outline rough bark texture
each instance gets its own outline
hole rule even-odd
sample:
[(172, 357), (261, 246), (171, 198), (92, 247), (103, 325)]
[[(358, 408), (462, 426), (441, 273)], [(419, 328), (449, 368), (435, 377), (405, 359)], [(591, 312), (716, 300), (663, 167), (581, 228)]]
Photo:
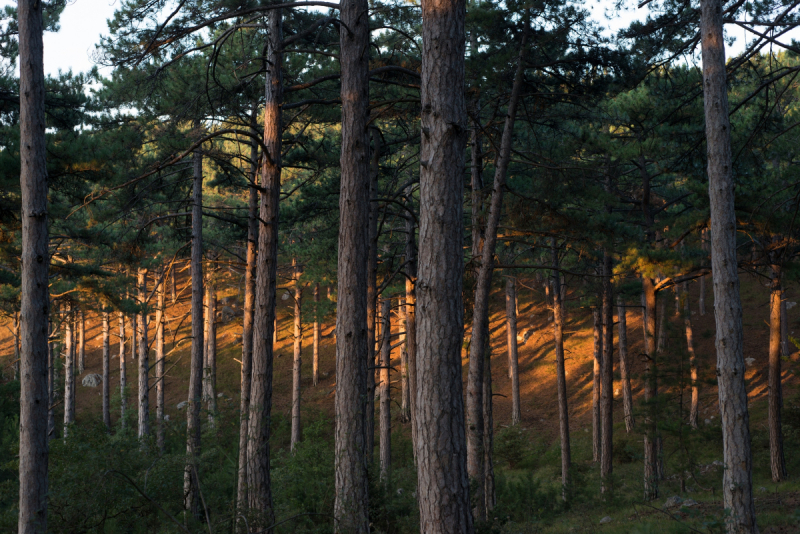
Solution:
[[(499, 150), (496, 160), (496, 167), (489, 210), (481, 253), (481, 261), (477, 276), (474, 303), (472, 333), (470, 344), (469, 367), (467, 385), (467, 468), (470, 479), (476, 481), (476, 521), (484, 521), (485, 499), (483, 492), (485, 484), (484, 450), (483, 393), (484, 383), (483, 372), (489, 335), (489, 302), (494, 264), (493, 259), (495, 251), (507, 172), (510, 158), (516, 110), (522, 86), (523, 62), (525, 41), (523, 37), (518, 63)], [(452, 132), (440, 131), (440, 135), (452, 136)], [(432, 131), (425, 137), (433, 139), (432, 126), (427, 127)], [(439, 117), (433, 116), (431, 124)], [(433, 50), (437, 55), (440, 50)], [(425, 127), (423, 118), (423, 134)]]
[(400, 387), (401, 391), (400, 414), (400, 420), (404, 423), (408, 423), (410, 419), (409, 387), (408, 380), (408, 342), (406, 334), (407, 330), (407, 322), (406, 303), (404, 298), (400, 298), (398, 309), (399, 327), (400, 332), (399, 337), (399, 342), (401, 346), (400, 363)]
[(518, 349), (517, 340), (517, 318), (516, 295), (516, 279), (512, 277), (506, 277), (505, 295), (506, 301), (506, 323), (507, 343), (509, 358), (509, 366), (511, 375), (512, 387), (512, 424), (519, 424), (521, 420), (521, 407), (519, 381)]
[[(405, 252), (406, 271), (407, 275), (405, 283), (405, 333), (406, 339), (405, 348), (407, 363), (409, 407), (409, 420), (411, 424), (413, 452), (416, 459), (416, 450), (417, 436), (414, 421), (416, 410), (416, 368), (417, 356), (416, 313), (416, 277), (417, 269), (416, 228), (414, 218), (408, 214), (406, 218), (406, 232), (407, 238)], [(409, 185), (408, 204), (408, 209), (413, 211), (414, 207), (411, 198)]]
[(391, 300), (387, 298), (381, 300), (381, 319), (382, 323), (381, 332), (380, 369), (380, 476), (382, 480), (387, 481), (389, 477), (391, 466), (391, 408), (390, 385), (391, 345), (391, 322), (390, 318)]
[(378, 300), (377, 286), (378, 246), (378, 220), (379, 216), (377, 199), (378, 195), (378, 163), (380, 155), (380, 136), (377, 130), (371, 128), (370, 132), (374, 147), (370, 164), (370, 185), (369, 196), (370, 200), (369, 217), (369, 244), (367, 262), (367, 328), (370, 350), (368, 357), (367, 394), (367, 403), (365, 416), (366, 454), (368, 467), (372, 466), (374, 459), (374, 434), (376, 383), (375, 379), (378, 353), (377, 324)]
[(155, 357), (156, 401), (156, 439), (158, 450), (163, 454), (164, 448), (165, 430), (164, 426), (165, 404), (165, 364), (164, 335), (166, 296), (166, 281), (164, 277), (163, 267), (159, 270), (155, 319)]
[(312, 351), (313, 355), (312, 366), (312, 379), (314, 387), (318, 385), (319, 371), (319, 353), (320, 333), (319, 311), (320, 293), (319, 282), (315, 282), (313, 293), (314, 305), (313, 340), (313, 344)]
[(593, 461), (596, 462), (600, 460), (601, 448), (601, 437), (602, 435), (600, 401), (602, 382), (601, 378), (603, 341), (601, 310), (595, 308), (592, 310), (593, 314), (593, 334), (594, 338), (593, 353), (593, 377), (592, 400), (592, 445)]
[(126, 427), (127, 389), (127, 374), (126, 357), (125, 338), (126, 334), (125, 327), (125, 315), (120, 311), (118, 315), (119, 327), (119, 351), (120, 373), (120, 395), (121, 399), (120, 404), (120, 423), (122, 430)]
[(483, 494), (485, 503), (486, 517), (489, 518), (496, 504), (496, 497), (495, 482), (493, 460), (493, 408), (491, 354), (491, 350), (486, 350), (484, 360), (485, 364), (483, 378), (483, 421), (484, 425), (483, 432), (484, 472), (484, 490)]
[(84, 309), (80, 308), (77, 314), (78, 332), (78, 336), (77, 340), (78, 346), (78, 374), (80, 375), (85, 372), (85, 313)]
[(601, 422), (602, 426), (601, 449), (601, 468), (602, 492), (610, 492), (612, 488), (612, 482), (611, 478), (613, 467), (612, 459), (613, 455), (613, 322), (613, 308), (612, 259), (608, 251), (604, 251), (602, 311), (603, 341), (601, 403)]
[(248, 500), (251, 516), (249, 527), (252, 531), (258, 531), (274, 522), (274, 510), (272, 500), (270, 466), (270, 435), (274, 339), (276, 322), (276, 286), (279, 213), (279, 201), (281, 182), (282, 121), (281, 108), (283, 95), (281, 43), (282, 39), (282, 10), (275, 9), (268, 14), (268, 39), (265, 88), (266, 98), (264, 112), (264, 155), (262, 159), (261, 178), (262, 191), (259, 215), (261, 222), (259, 228), (253, 333), (252, 381), (250, 398), (247, 460)]
[(302, 322), (302, 290), (299, 279), (302, 272), (293, 258), (294, 274), (294, 324), (293, 347), (293, 373), (290, 448), (293, 451), (301, 438), (301, 380), (302, 358), (302, 343), (303, 339)]
[(21, 290), (21, 394), (19, 460), (19, 500), (18, 533), (23, 534), (45, 534), (47, 526), (48, 457), (47, 434), (48, 389), (47, 384), (48, 317), (49, 311), (48, 278), (49, 254), (48, 250), (47, 181), (44, 101), (45, 97), (42, 34), (42, 2), (35, 0), (18, 0), (20, 80), (20, 128), (22, 255)]
[(656, 319), (656, 295), (654, 289), (654, 282), (652, 278), (644, 277), (643, 282), (644, 297), (645, 333), (646, 347), (644, 381), (645, 422), (644, 451), (644, 501), (651, 501), (658, 498), (658, 471), (657, 430), (656, 426), (655, 401), (657, 393), (657, 373), (655, 343)]
[(768, 402), (768, 421), (770, 441), (770, 459), (772, 479), (775, 483), (787, 479), (786, 464), (784, 454), (781, 414), (782, 407), (781, 352), (781, 312), (782, 294), (781, 265), (777, 262), (773, 262), (770, 298), (770, 318), (768, 367), (769, 365), (768, 378), (769, 383)]
[[(138, 324), (138, 341), (139, 363), (138, 386), (138, 430), (137, 434), (140, 439), (144, 438), (150, 434), (149, 414), (149, 357), (147, 323), (147, 312), (143, 311), (138, 314), (137, 326)], [(147, 269), (139, 268), (137, 284), (138, 302), (140, 306), (146, 306), (147, 292), (146, 283)]]
[(103, 374), (102, 385), (102, 417), (107, 430), (111, 430), (110, 401), (110, 349), (109, 312), (104, 310), (102, 313), (102, 370)]
[(683, 287), (684, 311), (684, 323), (687, 346), (687, 351), (689, 355), (691, 397), (689, 415), (689, 423), (693, 428), (697, 428), (698, 424), (699, 406), (699, 390), (697, 360), (694, 349), (693, 336), (693, 327), (691, 317), (690, 301), (688, 291), (684, 282)]
[(462, 266), (462, 222), (463, 158), (465, 146), (466, 116), (464, 89), (465, 19), (465, 0), (425, 0), (422, 4), (422, 36), (421, 125), (420, 214), (419, 261), (417, 287), (417, 334), (416, 405), (413, 415), (417, 433), (418, 497), (420, 508), (420, 531), (426, 534), (454, 533), (469, 534), (474, 531), (469, 497), (461, 372), (461, 346), (463, 337)]
[(736, 224), (726, 77), (725, 51), (721, 0), (701, 0), (701, 42), (703, 66), (704, 100), (709, 186), (713, 283), (716, 332), (717, 370), (720, 414), (723, 437), (723, 459), (725, 466), (723, 478), (723, 505), (730, 513), (727, 523), (728, 533), (757, 532), (752, 489), (752, 462), (743, 353), (742, 319), (736, 251)]
[[(242, 361), (240, 395), (240, 421), (238, 471), (237, 486), (237, 510), (244, 511), (248, 508), (247, 475), (247, 459), (249, 419), (248, 415), (250, 406), (253, 351), (253, 331), (257, 258), (256, 253), (259, 230), (258, 217), (259, 204), (258, 191), (255, 187), (257, 183), (258, 164), (258, 144), (254, 141), (251, 146), (250, 158), (251, 162), (250, 179), (252, 185), (249, 190), (248, 219), (248, 238), (245, 277), (242, 341)], [(257, 126), (256, 112), (254, 109), (251, 126), (255, 135)]]
[(73, 305), (68, 303), (66, 306), (65, 329), (65, 356), (64, 369), (65, 377), (64, 400), (64, 438), (66, 439), (68, 435), (68, 426), (72, 424), (75, 420), (75, 364), (76, 346), (74, 338), (75, 337), (73, 317), (74, 313), (74, 309)]
[[(700, 276), (700, 281), (698, 307), (700, 316), (704, 316), (706, 312), (706, 283), (707, 275)], [(708, 229), (706, 228), (701, 231), (701, 247), (704, 252), (708, 252), (709, 248), (708, 237)]]
[(190, 369), (187, 405), (187, 462), (184, 475), (184, 508), (195, 517), (199, 516), (199, 499), (197, 473), (197, 464), (200, 452), (201, 429), (200, 414), (202, 395), (203, 349), (204, 345), (203, 332), (203, 271), (202, 260), (203, 246), (202, 223), (203, 173), (203, 156), (199, 149), (193, 153), (193, 190), (191, 264), (191, 325), (192, 335)]
[(627, 433), (634, 431), (635, 421), (633, 413), (633, 406), (631, 384), (629, 370), (627, 334), (627, 312), (622, 297), (618, 295), (617, 300), (618, 332), (618, 345), (619, 357), (620, 377), (623, 400), (623, 409)]
[(341, 91), (342, 105), (342, 134), (340, 198), (340, 226), (338, 240), (338, 290), (336, 336), (336, 363), (335, 496), (334, 513), (336, 520), (336, 531), (357, 534), (369, 532), (368, 503), (367, 455), (371, 454), (371, 436), (366, 433), (367, 422), (372, 420), (372, 413), (367, 410), (368, 384), (368, 374), (375, 375), (372, 369), (374, 338), (369, 335), (367, 286), (368, 272), (368, 258), (363, 255), (369, 250), (370, 180), (368, 127), (369, 72), (369, 25), (368, 4), (367, 0), (345, 0), (339, 5), (342, 24), (349, 30), (340, 32)]
[(14, 338), (13, 342), (14, 358), (13, 369), (14, 367), (14, 380), (19, 380), (20, 362), (20, 346), (19, 348), (20, 331), (19, 312), (14, 312), (12, 318), (12, 329)]
[(217, 410), (217, 390), (216, 386), (217, 356), (217, 343), (216, 324), (217, 302), (215, 276), (216, 267), (209, 267), (209, 272), (207, 291), (207, 333), (205, 341), (206, 350), (205, 355), (204, 373), (206, 376), (206, 393), (209, 422), (213, 427)]
[(558, 268), (558, 253), (553, 239), (552, 253), (553, 271), (552, 279), (553, 307), (553, 330), (556, 360), (557, 388), (559, 411), (561, 458), (562, 498), (566, 501), (570, 483), (571, 452), (569, 426), (569, 415), (565, 367), (565, 359), (563, 341), (563, 321), (564, 315), (562, 304), (560, 286), (560, 278)]

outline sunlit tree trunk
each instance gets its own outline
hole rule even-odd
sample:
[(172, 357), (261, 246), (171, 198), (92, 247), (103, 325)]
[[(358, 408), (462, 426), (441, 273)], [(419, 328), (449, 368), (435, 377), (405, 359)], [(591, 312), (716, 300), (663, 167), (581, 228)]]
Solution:
[(518, 360), (517, 327), (516, 288), (516, 279), (511, 276), (506, 277), (505, 293), (506, 305), (506, 323), (507, 343), (512, 386), (512, 425), (519, 424), (521, 420), (521, 405), (519, 385), (519, 367)]
[(390, 317), (391, 299), (385, 298), (381, 300), (381, 319), (382, 323), (381, 332), (380, 369), (380, 476), (383, 481), (388, 480), (391, 467), (391, 409), (390, 386), (391, 344), (391, 321)]
[(303, 332), (302, 327), (302, 289), (300, 283), (301, 270), (297, 263), (296, 258), (293, 258), (294, 278), (294, 321), (293, 366), (292, 405), (290, 448), (293, 451), (301, 439), (301, 415), (300, 411), (301, 405), (301, 385), (302, 351)]
[(699, 406), (699, 390), (697, 360), (694, 348), (693, 335), (693, 327), (691, 319), (691, 313), (689, 293), (684, 282), (683, 287), (684, 311), (684, 324), (687, 346), (687, 350), (689, 357), (691, 396), (689, 415), (689, 423), (693, 428), (697, 428), (698, 424)]
[(127, 380), (126, 353), (125, 341), (126, 337), (125, 320), (125, 315), (121, 310), (118, 314), (119, 328), (119, 351), (120, 373), (120, 425), (122, 429), (126, 429), (127, 387)]
[(623, 400), (623, 406), (626, 430), (629, 433), (633, 431), (635, 426), (635, 421), (633, 412), (633, 408), (631, 384), (629, 370), (627, 334), (627, 312), (622, 297), (618, 295), (617, 301), (619, 362), (621, 385)]
[(78, 346), (78, 375), (84, 374), (85, 368), (85, 310), (81, 307), (77, 313), (78, 331), (78, 336), (77, 340)]
[(14, 345), (13, 349), (14, 351), (14, 361), (13, 365), (14, 373), (14, 380), (19, 380), (20, 378), (19, 374), (20, 370), (20, 328), (19, 313), (14, 311), (12, 325), (14, 340), (13, 339)]
[[(207, 282), (206, 325), (207, 329), (205, 343), (206, 350), (205, 355), (204, 373), (206, 376), (206, 394), (209, 424), (214, 428), (217, 409), (217, 390), (216, 386), (217, 354), (216, 316), (217, 308), (216, 283), (215, 279), (216, 267), (209, 266), (209, 270)], [(216, 255), (211, 259), (212, 263), (216, 260)]]
[(770, 297), (770, 314), (768, 372), (769, 391), (768, 396), (768, 421), (770, 441), (770, 455), (771, 473), (773, 482), (779, 482), (787, 478), (787, 474), (783, 443), (782, 423), (781, 419), (782, 403), (781, 352), (781, 306), (783, 294), (781, 264), (777, 261), (773, 261), (771, 266), (772, 274)]
[(603, 258), (603, 276), (602, 315), (603, 340), (602, 369), (601, 375), (602, 381), (600, 405), (601, 403), (601, 420), (602, 430), (600, 463), (601, 465), (602, 493), (610, 492), (613, 488), (611, 478), (613, 467), (612, 459), (613, 455), (613, 320), (613, 309), (612, 258), (608, 251), (604, 249)]
[(320, 333), (319, 311), (320, 291), (319, 282), (315, 282), (313, 293), (314, 305), (313, 341), (313, 347), (312, 378), (314, 387), (318, 385), (319, 371), (319, 355)]
[(570, 484), (571, 453), (569, 425), (569, 414), (566, 381), (565, 360), (563, 341), (563, 323), (564, 315), (561, 298), (560, 281), (558, 255), (554, 238), (552, 244), (552, 254), (553, 272), (552, 276), (553, 310), (553, 330), (556, 360), (557, 390), (559, 410), (561, 458), (562, 497), (566, 502)]
[[(142, 439), (150, 434), (149, 415), (149, 356), (148, 343), (147, 320), (148, 313), (145, 311), (141, 311), (138, 316), (139, 369), (138, 384), (138, 437)], [(147, 289), (146, 285), (147, 269), (143, 268), (138, 268), (138, 303), (146, 309)]]
[(743, 351), (742, 312), (739, 290), (736, 238), (736, 221), (727, 92), (722, 0), (701, 0), (701, 44), (703, 65), (704, 103), (711, 228), (711, 252), (716, 332), (717, 368), (720, 415), (723, 437), (723, 506), (731, 513), (726, 521), (729, 534), (757, 532), (752, 486), (752, 461)]
[(155, 366), (156, 390), (156, 439), (159, 452), (164, 453), (164, 437), (165, 393), (165, 360), (164, 339), (166, 288), (166, 280), (164, 277), (163, 266), (158, 271), (157, 285), (158, 283), (155, 319), (155, 357), (156, 361)]
[(110, 349), (109, 312), (103, 309), (102, 314), (102, 332), (103, 336), (102, 343), (102, 367), (103, 371), (102, 386), (102, 417), (107, 430), (111, 430), (110, 401)]
[(64, 400), (64, 429), (63, 433), (65, 440), (68, 435), (68, 428), (75, 420), (75, 362), (76, 348), (74, 326), (74, 305), (70, 303), (66, 303), (65, 331), (65, 360), (64, 367), (65, 377)]
[(409, 385), (408, 380), (408, 344), (406, 332), (407, 332), (407, 316), (405, 299), (400, 297), (398, 306), (399, 330), (400, 328), (399, 342), (401, 346), (400, 363), (400, 385), (401, 391), (400, 414), (400, 420), (404, 423), (408, 423), (410, 420)]
[(656, 320), (656, 296), (653, 278), (643, 277), (643, 286), (645, 301), (645, 341), (646, 352), (645, 359), (644, 382), (645, 423), (644, 448), (644, 501), (651, 501), (658, 498), (658, 457), (656, 415), (654, 403), (657, 395), (657, 374), (655, 342)]
[(601, 424), (600, 400), (602, 384), (601, 378), (603, 339), (601, 312), (598, 308), (592, 309), (593, 317), (593, 332), (594, 336), (593, 355), (593, 374), (592, 403), (592, 445), (593, 461), (596, 462), (600, 460), (602, 431)]
[[(417, 398), (416, 391), (416, 362), (417, 346), (416, 323), (416, 283), (417, 265), (416, 230), (415, 219), (408, 213), (406, 219), (406, 244), (404, 258), (406, 263), (405, 298), (405, 347), (408, 382), (409, 421), (411, 422), (412, 442), (415, 459), (416, 455), (417, 432), (414, 422)], [(407, 194), (408, 210), (413, 211), (414, 207), (411, 196), (411, 190), (410, 185)]]

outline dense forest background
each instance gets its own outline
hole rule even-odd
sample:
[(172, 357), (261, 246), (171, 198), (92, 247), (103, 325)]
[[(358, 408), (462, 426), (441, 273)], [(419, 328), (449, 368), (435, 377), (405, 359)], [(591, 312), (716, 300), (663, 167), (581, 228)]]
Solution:
[[(45, 77), (41, 68), (41, 31), (57, 31), (64, 1), (21, 0), (0, 14), (0, 530), (10, 532), (137, 532), (800, 532), (800, 427), (798, 277), (798, 123), (800, 45), (790, 38), (799, 22), (797, 1), (651, 1), (647, 19), (613, 34), (580, 3), (569, 0), (380, 2), (376, 1), (132, 0), (121, 2), (92, 58), (107, 69)], [(742, 52), (726, 59), (723, 27), (749, 34)]]

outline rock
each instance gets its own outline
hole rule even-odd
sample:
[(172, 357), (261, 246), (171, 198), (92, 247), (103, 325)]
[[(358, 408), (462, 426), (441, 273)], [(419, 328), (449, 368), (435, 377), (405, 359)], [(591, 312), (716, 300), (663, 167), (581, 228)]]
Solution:
[(171, 419), (170, 418), (168, 414), (165, 414), (164, 417), (164, 421), (167, 422)]
[(711, 424), (711, 420), (710, 419), (706, 419), (705, 418), (704, 423), (707, 425)]
[(291, 295), (290, 295), (289, 291), (285, 291), (281, 297), (281, 300), (285, 301), (289, 299)]
[(102, 377), (98, 374), (87, 374), (82, 380), (82, 385), (86, 387), (96, 387), (102, 384)]
[(605, 516), (598, 522), (601, 524), (606, 524), (611, 522), (612, 520), (613, 519), (609, 516)]
[(177, 404), (177, 409), (179, 410), (183, 410), (181, 409), (185, 408), (188, 403), (188, 401), (183, 401)]
[[(723, 467), (724, 465), (724, 463), (722, 461), (716, 460), (712, 462), (713, 467), (714, 466)], [(713, 420), (713, 417), (712, 418)]]
[(744, 359), (747, 367), (752, 367), (753, 363), (755, 362), (755, 358), (749, 357)]
[(682, 502), (681, 506), (684, 507), (690, 507), (697, 506), (698, 502), (692, 499), (687, 499)]
[(663, 506), (664, 509), (669, 509), (674, 508), (680, 506), (683, 501), (682, 498), (676, 495), (676, 496), (671, 497), (666, 500)]
[(221, 393), (218, 393), (217, 397), (220, 398), (224, 397), (225, 396), (224, 393), (220, 392)]

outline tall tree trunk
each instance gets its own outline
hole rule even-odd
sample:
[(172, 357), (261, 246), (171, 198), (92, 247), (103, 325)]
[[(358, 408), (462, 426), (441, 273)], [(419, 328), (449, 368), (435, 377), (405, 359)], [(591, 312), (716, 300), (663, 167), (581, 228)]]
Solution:
[[(706, 310), (706, 305), (705, 301), (706, 297), (706, 283), (707, 275), (700, 276), (700, 282), (698, 306), (700, 315), (704, 317)], [(707, 253), (709, 249), (708, 236), (709, 230), (706, 228), (701, 231), (701, 249)]]
[(302, 340), (303, 342), (302, 320), (302, 290), (299, 279), (302, 271), (293, 257), (294, 279), (294, 324), (293, 367), (292, 405), (291, 428), (291, 435), (290, 448), (293, 452), (301, 437), (301, 422), (300, 418), (301, 396)]
[(496, 505), (496, 494), (493, 457), (493, 398), (491, 358), (491, 351), (486, 347), (484, 360), (485, 364), (483, 378), (483, 441), (484, 463), (484, 489), (486, 517), (489, 518)]
[(166, 280), (164, 276), (163, 266), (158, 271), (157, 285), (157, 300), (155, 318), (155, 350), (156, 406), (156, 439), (159, 452), (163, 454), (164, 450), (165, 432), (164, 426), (165, 404), (165, 360), (164, 337), (166, 294)]
[[(242, 340), (242, 360), (240, 398), (240, 423), (237, 491), (237, 510), (242, 513), (248, 509), (248, 463), (247, 454), (248, 444), (249, 412), (251, 397), (251, 384), (254, 342), (253, 338), (257, 259), (257, 244), (259, 233), (258, 215), (259, 203), (257, 180), (259, 164), (258, 143), (254, 140), (251, 144), (250, 159), (251, 163), (248, 211), (248, 239), (246, 260)], [(257, 111), (254, 109), (251, 121), (252, 134), (257, 135)]]
[(138, 329), (137, 320), (138, 318), (136, 314), (132, 314), (128, 316), (129, 326), (128, 328), (129, 332), (129, 344), (131, 361), (135, 361), (137, 357), (137, 335)]
[(509, 368), (511, 373), (512, 391), (512, 425), (520, 424), (521, 418), (521, 406), (519, 382), (518, 348), (517, 341), (517, 319), (516, 296), (516, 279), (510, 276), (506, 277), (505, 295), (506, 305), (506, 321), (507, 343), (509, 359)]
[(282, 56), (281, 48), (282, 36), (282, 10), (276, 8), (268, 14), (268, 40), (266, 68), (264, 122), (264, 155), (262, 159), (261, 178), (262, 191), (259, 215), (261, 222), (259, 226), (253, 333), (252, 382), (248, 420), (247, 467), (249, 508), (255, 515), (249, 523), (250, 531), (259, 531), (275, 522), (271, 488), (270, 459), (270, 435), (274, 344), (276, 321), (276, 282), (278, 251), (279, 200), (281, 183), (282, 121), (281, 109), (283, 97)]
[(780, 304), (781, 310), (781, 340), (780, 344), (782, 357), (789, 357), (791, 353), (788, 331), (788, 319), (786, 299), (783, 296)]
[(593, 354), (593, 378), (592, 401), (592, 442), (593, 462), (600, 461), (602, 432), (601, 421), (600, 400), (602, 384), (601, 377), (602, 362), (603, 338), (601, 311), (596, 308), (592, 310), (593, 314), (593, 333), (594, 337)]
[(148, 314), (145, 310), (147, 309), (147, 290), (146, 285), (147, 269), (143, 268), (138, 268), (138, 301), (143, 310), (139, 313), (137, 322), (139, 329), (138, 333), (139, 351), (139, 365), (138, 388), (139, 405), (138, 408), (138, 437), (141, 439), (150, 435), (149, 416), (149, 356), (148, 343), (147, 320)]
[(570, 483), (571, 452), (569, 426), (569, 415), (566, 383), (565, 360), (563, 341), (563, 322), (564, 314), (562, 305), (560, 285), (561, 281), (558, 269), (558, 255), (554, 239), (552, 239), (552, 253), (553, 273), (552, 277), (553, 295), (553, 327), (556, 361), (557, 383), (559, 411), (561, 455), (562, 498), (566, 501)]
[(781, 264), (777, 261), (772, 261), (772, 274), (770, 300), (769, 370), (768, 375), (769, 386), (768, 401), (768, 418), (770, 445), (771, 474), (773, 482), (779, 482), (787, 478), (787, 473), (784, 453), (781, 414), (782, 406), (781, 349), (781, 306), (783, 294)]
[(320, 332), (319, 312), (320, 292), (319, 282), (315, 282), (313, 293), (314, 305), (313, 341), (313, 348), (312, 377), (314, 386), (318, 386), (319, 370), (319, 354)]
[(410, 408), (408, 370), (408, 359), (407, 320), (406, 303), (404, 298), (400, 298), (398, 307), (399, 329), (400, 329), (399, 342), (401, 344), (400, 367), (401, 403), (400, 401), (400, 420), (404, 423), (410, 422)]
[[(411, 425), (413, 453), (416, 460), (417, 431), (414, 422), (416, 410), (417, 395), (416, 382), (417, 341), (416, 328), (416, 291), (417, 259), (415, 218), (410, 214), (406, 215), (406, 245), (404, 257), (406, 263), (405, 298), (405, 342), (406, 364), (407, 368), (409, 421)], [(408, 210), (412, 213), (414, 208), (411, 193), (410, 185), (407, 194)]]
[[(207, 336), (205, 340), (206, 352), (205, 372), (206, 376), (206, 392), (209, 424), (214, 428), (217, 409), (217, 393), (216, 382), (217, 360), (217, 346), (216, 323), (217, 301), (215, 279), (214, 280), (216, 267), (209, 266), (209, 270), (207, 290)], [(216, 257), (211, 260), (215, 261)]]
[(47, 433), (47, 355), (49, 303), (48, 284), (49, 253), (48, 249), (47, 184), (45, 124), (45, 98), (42, 34), (43, 25), (42, 8), (43, 3), (37, 0), (18, 0), (18, 36), (20, 68), (20, 165), (22, 245), (21, 266), (21, 369), (19, 461), (19, 497), (18, 534), (45, 534), (47, 527), (48, 456)]
[(743, 352), (742, 311), (739, 293), (736, 248), (736, 224), (726, 77), (725, 49), (721, 0), (701, 0), (701, 41), (703, 65), (704, 101), (709, 185), (713, 284), (716, 333), (718, 390), (723, 439), (723, 459), (725, 466), (723, 477), (723, 504), (731, 513), (727, 522), (728, 533), (758, 532), (752, 490), (752, 461)]
[(603, 339), (601, 409), (602, 438), (601, 443), (601, 469), (602, 489), (603, 493), (609, 492), (613, 489), (611, 476), (613, 468), (612, 458), (613, 454), (613, 311), (612, 257), (607, 249), (603, 251), (603, 283), (602, 310)]
[(125, 337), (126, 339), (125, 318), (124, 314), (121, 310), (118, 314), (119, 328), (119, 351), (120, 373), (120, 395), (121, 399), (120, 406), (120, 425), (123, 431), (126, 427), (127, 389), (127, 375)]
[(109, 432), (111, 428), (110, 403), (110, 349), (109, 312), (103, 309), (102, 314), (102, 331), (103, 335), (102, 346), (102, 367), (103, 371), (102, 394), (102, 410), (103, 422)]
[(337, 354), (335, 412), (336, 416), (335, 447), (336, 490), (334, 512), (339, 531), (357, 534), (369, 532), (368, 503), (367, 455), (371, 453), (371, 436), (367, 435), (367, 419), (372, 420), (372, 413), (368, 411), (368, 376), (373, 370), (374, 335), (370, 338), (370, 326), (368, 322), (368, 292), (369, 259), (364, 257), (364, 251), (370, 251), (370, 182), (368, 125), (369, 75), (369, 8), (367, 0), (343, 0), (340, 5), (341, 22), (349, 30), (340, 32), (341, 93), (342, 99), (342, 127), (340, 199), (340, 227), (338, 239), (338, 291), (336, 335)]
[(381, 302), (382, 338), (381, 343), (380, 360), (380, 476), (382, 480), (388, 481), (391, 465), (391, 409), (390, 386), (391, 344), (391, 321), (390, 317), (391, 305), (391, 299), (385, 298)]
[(655, 401), (657, 394), (657, 372), (655, 343), (656, 321), (656, 298), (654, 280), (648, 277), (643, 277), (643, 286), (645, 301), (645, 333), (646, 347), (644, 381), (644, 399), (646, 416), (645, 421), (644, 450), (644, 501), (651, 501), (658, 498), (658, 457), (656, 411)]
[[(50, 342), (48, 345), (47, 364), (47, 390), (47, 443), (54, 437), (56, 427), (55, 422), (55, 415), (54, 406), (56, 382), (55, 363), (59, 348), (57, 343)], [(49, 334), (52, 335), (52, 316), (49, 316), (48, 325)], [(51, 302), (50, 312), (55, 313)]]
[(628, 366), (627, 321), (627, 313), (622, 296), (618, 295), (617, 300), (618, 332), (618, 339), (619, 361), (621, 386), (623, 397), (623, 408), (626, 428), (626, 432), (630, 433), (634, 430), (635, 422), (633, 411), (632, 392)]
[(656, 347), (656, 352), (660, 354), (666, 349), (667, 327), (667, 318), (665, 310), (665, 298), (659, 298), (658, 319), (658, 333)]
[(693, 327), (691, 319), (691, 314), (689, 294), (685, 282), (683, 286), (684, 310), (684, 323), (687, 346), (687, 351), (689, 355), (691, 390), (691, 401), (689, 415), (689, 423), (693, 428), (697, 428), (698, 424), (699, 406), (699, 390), (697, 362), (694, 348), (693, 337)]
[(78, 374), (80, 375), (84, 373), (85, 369), (85, 310), (81, 307), (78, 312)]
[(19, 313), (14, 311), (12, 325), (14, 340), (14, 361), (13, 365), (14, 373), (14, 380), (19, 380), (20, 378), (19, 374), (20, 368), (20, 328)]
[(203, 155), (199, 148), (193, 152), (193, 190), (191, 264), (191, 319), (192, 339), (187, 411), (187, 462), (184, 475), (184, 508), (195, 517), (199, 517), (199, 485), (197, 468), (200, 453), (201, 437), (200, 413), (202, 398), (203, 352), (204, 343), (203, 334), (203, 268), (202, 264), (203, 244), (202, 220), (203, 180)]
[[(483, 491), (485, 484), (483, 421), (483, 371), (489, 332), (489, 301), (493, 271), (493, 259), (495, 251), (505, 185), (512, 145), (513, 131), (517, 106), (522, 88), (524, 66), (523, 62), (527, 33), (526, 28), (520, 49), (518, 62), (499, 150), (496, 159), (496, 168), (490, 205), (481, 253), (481, 262), (477, 277), (474, 302), (472, 337), (470, 344), (469, 366), (467, 386), (467, 466), (469, 478), (477, 482), (475, 521), (484, 521), (486, 506)], [(439, 133), (446, 134), (444, 129)]]
[[(422, 43), (421, 119), (420, 220), (419, 264), (417, 284), (418, 298), (416, 393), (417, 401), (413, 415), (417, 433), (418, 497), (420, 508), (420, 531), (429, 534), (461, 533), (471, 534), (474, 530), (469, 497), (461, 371), (461, 347), (463, 336), (462, 200), (466, 118), (464, 89), (465, 21), (465, 0), (435, 0), (422, 3)], [(471, 370), (484, 365), (482, 353), (475, 364), (470, 353), (471, 415), (467, 422), (472, 428), (481, 418), (481, 386), (482, 372)], [(484, 245), (484, 257), (490, 247)]]
[(68, 302), (66, 306), (65, 331), (65, 362), (64, 366), (65, 374), (64, 405), (64, 440), (68, 435), (68, 428), (75, 420), (75, 364), (76, 348), (74, 326), (74, 305)]
[(372, 141), (374, 145), (370, 162), (370, 188), (369, 233), (369, 245), (367, 271), (367, 330), (370, 346), (370, 352), (368, 358), (367, 393), (367, 403), (365, 419), (366, 451), (368, 467), (373, 465), (376, 382), (375, 378), (378, 353), (377, 323), (378, 301), (377, 285), (378, 241), (378, 165), (380, 154), (380, 134), (375, 128), (370, 130)]
[(173, 267), (170, 271), (171, 301), (173, 305), (176, 303), (177, 299), (176, 285), (175, 274), (175, 270)]

